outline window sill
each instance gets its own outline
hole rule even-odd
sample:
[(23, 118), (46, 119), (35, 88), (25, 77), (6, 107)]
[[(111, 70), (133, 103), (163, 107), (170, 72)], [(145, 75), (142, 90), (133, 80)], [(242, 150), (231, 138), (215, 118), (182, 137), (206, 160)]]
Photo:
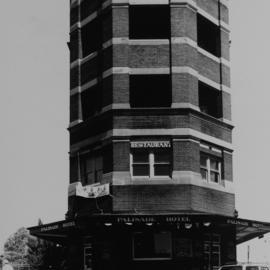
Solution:
[(168, 183), (168, 181), (172, 181), (172, 178), (167, 176), (167, 177), (165, 176), (163, 177), (150, 177), (152, 178), (148, 177), (132, 177), (132, 182), (136, 184), (156, 184), (154, 183), (158, 184), (161, 184), (163, 182)]

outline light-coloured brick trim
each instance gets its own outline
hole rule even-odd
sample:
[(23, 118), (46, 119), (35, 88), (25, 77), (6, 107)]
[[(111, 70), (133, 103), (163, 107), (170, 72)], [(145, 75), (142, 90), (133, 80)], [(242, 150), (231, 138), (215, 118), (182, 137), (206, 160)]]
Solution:
[(107, 111), (115, 109), (130, 109), (130, 104), (128, 103), (113, 103), (113, 104), (103, 107), (101, 113), (107, 112)]
[(129, 0), (129, 4), (132, 5), (157, 5), (162, 4), (160, 5), (169, 4), (169, 0), (150, 0), (144, 1), (146, 0)]
[(229, 151), (233, 151), (232, 143), (227, 142), (209, 135), (203, 133), (192, 129), (186, 128), (177, 128), (173, 129), (114, 129), (104, 133), (100, 134), (79, 142), (75, 144), (71, 145), (70, 152), (72, 153), (83, 147), (101, 140), (105, 140), (114, 136), (120, 137), (135, 136), (154, 136), (157, 134), (167, 136), (182, 136), (186, 137), (187, 136), (192, 137), (195, 139), (202, 140), (206, 142), (211, 143), (220, 147), (225, 148)]
[[(140, 68), (118, 67), (113, 67), (103, 72), (103, 73), (102, 77), (105, 78), (110, 76), (113, 74), (169, 74), (171, 69), (167, 68)], [(222, 85), (198, 73), (198, 71), (190, 67), (186, 66), (173, 66), (172, 69), (172, 73), (176, 74), (179, 73), (186, 73), (198, 78), (198, 80), (199, 80), (208, 85), (218, 90), (223, 91), (229, 93), (231, 93), (230, 89), (231, 88), (224, 85)], [(97, 84), (97, 78), (96, 78), (81, 86), (81, 91), (83, 91), (96, 84)], [(76, 87), (72, 89), (71, 88), (70, 95), (74, 95), (75, 94), (79, 91), (79, 87)]]
[[(215, 24), (222, 27), (229, 32), (230, 32), (230, 28), (228, 24), (224, 21), (220, 21), (198, 6), (196, 2), (193, 0), (170, 0), (170, 4), (173, 5), (181, 4), (181, 5), (185, 4), (190, 6), (191, 7), (200, 14)], [(142, 0), (108, 0), (102, 4), (102, 9), (104, 9), (111, 5), (141, 5), (162, 4), (169, 4), (169, 0), (146, 0), (148, 1)], [(97, 11), (95, 11), (86, 18), (83, 20), (82, 24), (85, 24), (94, 19), (90, 17), (95, 13), (97, 13)], [(75, 29), (78, 24), (79, 23), (75, 23), (75, 24), (71, 26), (71, 29)]]
[[(114, 38), (107, 41), (103, 43), (102, 47), (105, 49), (113, 45), (123, 44), (124, 45), (141, 45), (145, 46), (150, 45), (148, 46), (157, 45), (169, 45), (169, 40), (167, 39), (153, 40), (130, 40), (126, 37), (123, 37), (119, 38)], [(199, 47), (195, 41), (187, 37), (172, 37), (171, 39), (171, 43), (174, 44), (186, 44), (196, 49), (202, 54), (215, 61), (215, 62), (220, 63), (228, 67), (230, 67), (230, 62), (224, 58), (219, 58), (215, 56), (203, 49)], [(81, 59), (81, 63), (83, 63), (97, 56), (97, 50), (89, 55)], [(71, 69), (72, 68), (76, 66), (80, 63), (80, 59), (77, 59), (70, 64)]]
[(69, 128), (71, 128), (83, 122), (83, 120), (82, 119), (78, 119), (74, 121), (73, 121), (69, 124)]
[(200, 108), (199, 107), (194, 105), (190, 103), (187, 103), (179, 102), (177, 103), (172, 103), (171, 108), (177, 108), (186, 109), (190, 109), (198, 111), (200, 111)]
[(234, 194), (235, 192), (234, 186), (232, 182), (226, 180), (222, 180), (223, 185), (221, 184), (217, 184), (209, 182), (204, 181), (199, 173), (197, 173), (190, 171), (173, 171), (172, 179), (175, 184), (188, 185), (190, 185), (202, 187), (215, 190)]
[(81, 20), (80, 27), (82, 27), (92, 21), (96, 18), (97, 18), (98, 14), (98, 12), (96, 11), (94, 12), (87, 17), (82, 21)]

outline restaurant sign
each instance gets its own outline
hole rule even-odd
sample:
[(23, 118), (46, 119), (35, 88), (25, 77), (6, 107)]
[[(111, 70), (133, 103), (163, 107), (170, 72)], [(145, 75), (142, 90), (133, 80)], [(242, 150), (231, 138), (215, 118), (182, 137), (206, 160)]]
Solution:
[(131, 148), (167, 148), (171, 147), (171, 145), (170, 141), (134, 141), (132, 142), (131, 143)]

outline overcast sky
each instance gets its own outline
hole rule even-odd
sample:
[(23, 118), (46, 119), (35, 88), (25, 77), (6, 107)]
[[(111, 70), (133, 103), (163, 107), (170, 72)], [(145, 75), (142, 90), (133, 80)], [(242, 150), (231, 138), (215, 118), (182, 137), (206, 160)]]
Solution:
[[(68, 50), (66, 44), (68, 40), (68, 30), (69, 0), (9, 0), (0, 2), (0, 31), (1, 35), (0, 56), (0, 121), (1, 125), (0, 150), (0, 179), (1, 183), (0, 194), (0, 251), (6, 238), (20, 227), (36, 225), (40, 217), (44, 223), (62, 220), (67, 209), (68, 165), (68, 102), (69, 94), (68, 71)], [(269, 200), (270, 196), (269, 184), (270, 122), (268, 118), (270, 114), (269, 64), (270, 58), (269, 14), (270, 0), (231, 0), (230, 6), (231, 30), (231, 64), (234, 134), (234, 177), (236, 185), (237, 207), (241, 218), (255, 219), (270, 222)], [(270, 237), (251, 242), (251, 260), (270, 260)], [(239, 248), (239, 260), (246, 260), (246, 244)]]

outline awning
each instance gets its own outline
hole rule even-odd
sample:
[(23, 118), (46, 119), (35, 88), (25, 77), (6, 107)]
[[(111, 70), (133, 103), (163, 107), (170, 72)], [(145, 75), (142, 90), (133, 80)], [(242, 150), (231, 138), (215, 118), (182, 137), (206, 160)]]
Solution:
[(41, 238), (57, 242), (66, 242), (69, 236), (87, 227), (104, 225), (115, 226), (128, 224), (129, 225), (143, 225), (147, 226), (152, 225), (171, 225), (190, 224), (188, 225), (196, 224), (197, 227), (202, 226), (212, 226), (226, 228), (230, 229), (234, 228), (236, 232), (236, 243), (239, 244), (257, 237), (261, 237), (265, 234), (270, 232), (270, 223), (224, 216), (218, 215), (191, 213), (184, 213), (182, 214), (95, 214), (78, 217), (73, 220), (65, 220), (53, 223), (29, 228), (31, 234)]
[(75, 220), (64, 220), (56, 222), (55, 222), (42, 225), (33, 227), (29, 227), (28, 229), (30, 232), (30, 234), (46, 240), (58, 243), (63, 243), (67, 242), (70, 235), (75, 233), (80, 230), (79, 229), (79, 228), (76, 224)]

